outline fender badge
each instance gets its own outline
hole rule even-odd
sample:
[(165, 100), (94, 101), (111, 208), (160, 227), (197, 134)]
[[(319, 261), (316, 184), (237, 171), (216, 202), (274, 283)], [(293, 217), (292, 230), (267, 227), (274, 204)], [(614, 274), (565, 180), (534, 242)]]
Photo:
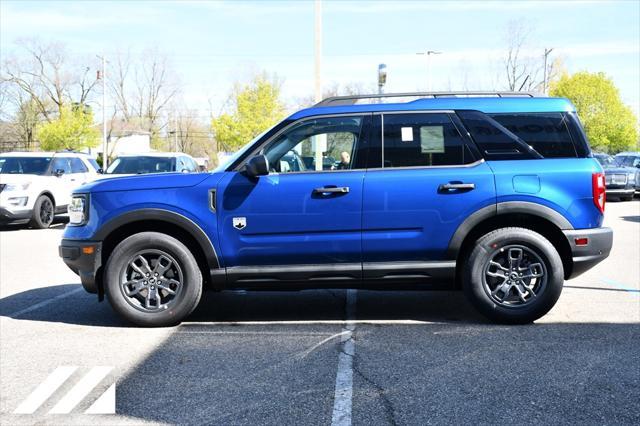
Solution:
[(234, 217), (233, 220), (233, 227), (239, 230), (241, 230), (245, 228), (246, 226), (246, 218), (244, 217)]

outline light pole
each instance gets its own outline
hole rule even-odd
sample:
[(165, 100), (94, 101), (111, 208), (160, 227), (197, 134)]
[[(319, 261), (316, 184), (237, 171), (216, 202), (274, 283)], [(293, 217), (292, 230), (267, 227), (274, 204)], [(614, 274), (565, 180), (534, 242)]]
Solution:
[(387, 75), (387, 68), (386, 64), (379, 64), (378, 67), (378, 94), (383, 94), (384, 90), (383, 90), (386, 83)]
[(546, 96), (547, 92), (547, 88), (548, 84), (547, 80), (548, 78), (548, 74), (547, 63), (549, 54), (553, 51), (553, 48), (545, 48), (544, 53), (544, 67), (543, 88), (543, 92)]
[(426, 58), (426, 71), (427, 77), (426, 75), (427, 83), (427, 91), (431, 91), (431, 83), (430, 66), (431, 56), (434, 55), (438, 55), (444, 53), (441, 51), (428, 50), (424, 52), (419, 52), (415, 54), (420, 55), (424, 55)]
[(314, 50), (315, 62), (314, 69), (315, 103), (320, 102), (322, 98), (321, 63), (322, 51), (322, 5), (321, 0), (315, 0), (314, 7), (315, 16), (314, 33)]
[(97, 55), (102, 61), (102, 69), (99, 73), (98, 78), (102, 80), (102, 110), (103, 132), (103, 160), (102, 169), (106, 172), (108, 165), (108, 158), (107, 135), (106, 110), (106, 59), (104, 54), (101, 56)]

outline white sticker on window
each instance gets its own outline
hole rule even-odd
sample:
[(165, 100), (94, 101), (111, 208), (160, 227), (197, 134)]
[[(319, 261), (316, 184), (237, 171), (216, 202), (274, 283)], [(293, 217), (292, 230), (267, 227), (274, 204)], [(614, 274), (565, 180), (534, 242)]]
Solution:
[(443, 126), (420, 126), (420, 137), (421, 153), (445, 153)]
[(404, 142), (410, 142), (414, 140), (413, 135), (413, 128), (411, 127), (402, 127), (401, 130), (401, 140)]

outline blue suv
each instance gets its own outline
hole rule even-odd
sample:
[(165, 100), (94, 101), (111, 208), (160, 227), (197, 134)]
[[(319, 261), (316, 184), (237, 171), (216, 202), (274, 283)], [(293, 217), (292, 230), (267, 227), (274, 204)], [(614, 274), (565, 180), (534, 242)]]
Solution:
[[(553, 307), (560, 295), (564, 281), (579, 275), (607, 257), (612, 245), (612, 229), (602, 227), (605, 202), (605, 182), (602, 168), (593, 157), (573, 106), (568, 100), (516, 93), (420, 93), (330, 98), (294, 114), (250, 142), (212, 173), (123, 177), (93, 182), (76, 190), (69, 208), (70, 220), (58, 251), (68, 266), (79, 275), (85, 289), (103, 299), (105, 294), (116, 313), (141, 326), (163, 326), (178, 323), (195, 309), (204, 288), (260, 290), (326, 288), (409, 289), (462, 289), (476, 308), (491, 320), (507, 323), (528, 323), (541, 317)], [(415, 96), (414, 101), (382, 103), (380, 98)]]

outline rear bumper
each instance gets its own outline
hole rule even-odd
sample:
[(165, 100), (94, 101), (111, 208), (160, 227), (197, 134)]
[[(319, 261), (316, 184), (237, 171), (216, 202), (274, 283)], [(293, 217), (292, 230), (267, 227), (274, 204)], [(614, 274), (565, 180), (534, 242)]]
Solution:
[[(98, 293), (99, 288), (98, 283), (96, 278), (98, 269), (101, 267), (101, 251), (102, 243), (97, 241), (83, 241), (67, 240), (63, 239), (59, 248), (59, 254), (67, 266), (74, 272), (79, 275), (82, 284), (85, 290), (90, 293)], [(94, 248), (92, 252), (88, 253), (90, 247)]]
[[(593, 267), (609, 256), (613, 242), (613, 232), (611, 228), (603, 227), (601, 228), (574, 230), (567, 230), (563, 231), (569, 243), (572, 252), (573, 268), (570, 275), (567, 279), (575, 278)], [(588, 244), (580, 246), (576, 245), (576, 238), (588, 238)]]
[(628, 188), (624, 188), (606, 189), (605, 195), (609, 196), (633, 196), (635, 192), (636, 191), (634, 187), (630, 187)]

